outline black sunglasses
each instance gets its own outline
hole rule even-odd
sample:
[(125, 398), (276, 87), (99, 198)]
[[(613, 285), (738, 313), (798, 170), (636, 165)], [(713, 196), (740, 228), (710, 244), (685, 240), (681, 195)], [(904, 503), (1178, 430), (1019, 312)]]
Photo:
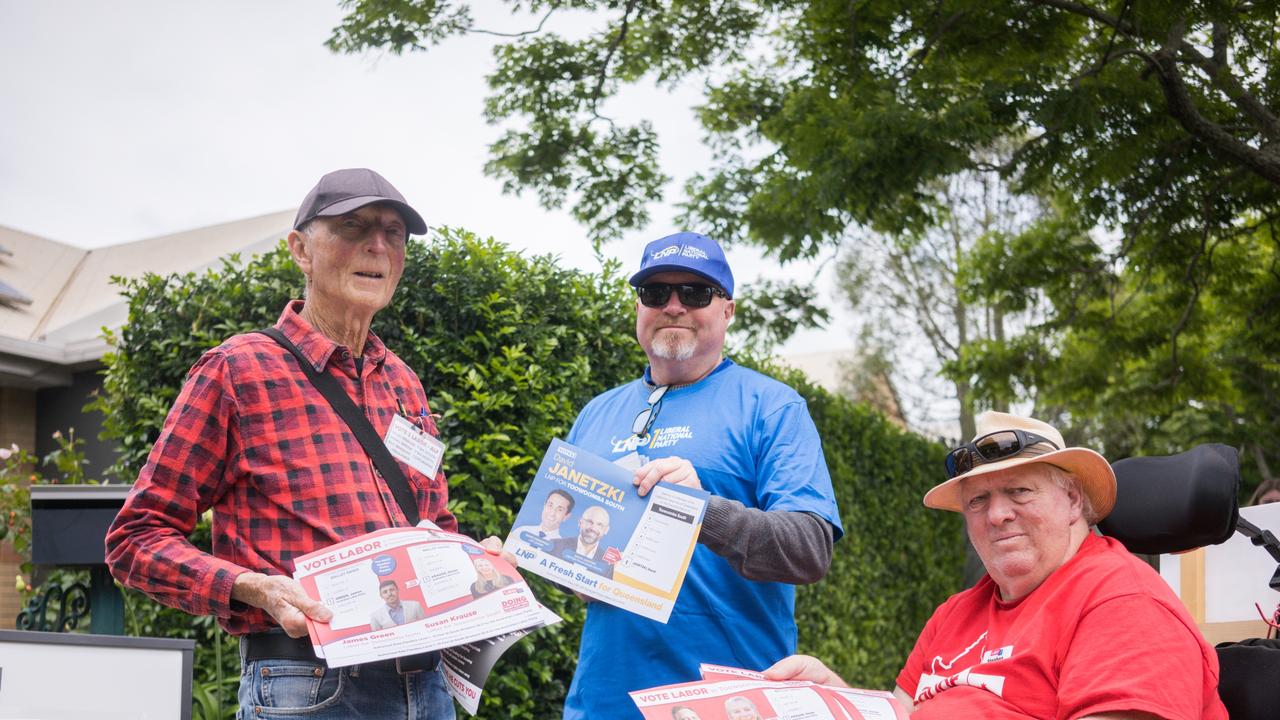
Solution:
[(977, 438), (972, 442), (952, 450), (946, 457), (945, 461), (948, 478), (952, 478), (969, 471), (975, 466), (1000, 460), (1011, 457), (1038, 443), (1048, 443), (1056, 450), (1061, 449), (1051, 440), (1033, 433), (1016, 429), (992, 432)]
[(662, 400), (671, 385), (662, 385), (653, 389), (647, 399), (648, 406), (639, 412), (633, 421), (632, 434), (641, 437), (647, 436), (655, 421), (662, 404)]
[(726, 291), (712, 285), (697, 283), (646, 283), (640, 285), (636, 288), (641, 304), (647, 307), (654, 308), (664, 307), (668, 302), (674, 289), (684, 307), (693, 308), (702, 308), (710, 305), (713, 295), (728, 299)]

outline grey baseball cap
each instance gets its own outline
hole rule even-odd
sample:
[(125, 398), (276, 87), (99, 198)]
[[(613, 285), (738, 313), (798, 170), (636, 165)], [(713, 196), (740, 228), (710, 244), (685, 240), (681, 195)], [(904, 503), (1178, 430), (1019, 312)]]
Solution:
[(384, 178), (373, 170), (362, 168), (339, 169), (324, 175), (304, 199), (299, 209), (293, 228), (297, 230), (316, 217), (330, 217), (344, 214), (374, 203), (381, 203), (392, 206), (401, 214), (409, 233), (419, 235), (426, 234), (427, 226), (420, 214), (407, 204), (402, 194)]

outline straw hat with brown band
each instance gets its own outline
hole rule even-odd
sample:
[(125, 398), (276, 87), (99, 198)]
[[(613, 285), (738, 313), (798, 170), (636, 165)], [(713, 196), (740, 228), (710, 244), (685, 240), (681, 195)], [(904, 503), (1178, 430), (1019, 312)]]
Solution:
[(992, 473), (1031, 463), (1046, 463), (1067, 471), (1079, 479), (1096, 515), (1095, 522), (1106, 517), (1113, 508), (1116, 495), (1116, 480), (1110, 464), (1097, 452), (1083, 447), (1066, 447), (1061, 435), (1055, 428), (1039, 420), (989, 410), (976, 418), (976, 432), (974, 440), (948, 454), (948, 473), (954, 476), (934, 487), (924, 497), (924, 505), (931, 508), (961, 512), (960, 483), (966, 478)]

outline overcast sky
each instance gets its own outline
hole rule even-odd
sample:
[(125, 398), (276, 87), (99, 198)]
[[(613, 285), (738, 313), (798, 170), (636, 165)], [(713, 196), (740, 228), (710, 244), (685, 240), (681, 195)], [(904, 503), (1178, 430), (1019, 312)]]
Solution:
[[(484, 76), (492, 69), (491, 39), (481, 36), (455, 38), (426, 54), (336, 56), (322, 45), (342, 15), (335, 0), (210, 1), (120, 0), (113, 2), (0, 0), (0, 212), (0, 224), (85, 248), (127, 242), (295, 207), (320, 174), (339, 167), (368, 166), (388, 177), (431, 224), (464, 227), (529, 252), (558, 254), (566, 265), (599, 270), (583, 230), (566, 212), (542, 210), (532, 196), (503, 196), (499, 182), (482, 174), (488, 146), (500, 132), (483, 121)], [(661, 134), (670, 200), (677, 200), (683, 179), (711, 161), (689, 108), (699, 101), (698, 85), (671, 92), (648, 88), (630, 91), (610, 113), (653, 119)], [(831, 330), (803, 333), (782, 349), (785, 354), (852, 348), (851, 318), (839, 303), (829, 267), (820, 281), (823, 299), (836, 313)], [(812, 278), (816, 264), (781, 267), (752, 250), (734, 249), (729, 256), (740, 286), (764, 276)], [(633, 268), (646, 241), (676, 231), (672, 205), (655, 207), (651, 226), (605, 248)], [(482, 9), (477, 14), (499, 30), (528, 29), (530, 21)]]

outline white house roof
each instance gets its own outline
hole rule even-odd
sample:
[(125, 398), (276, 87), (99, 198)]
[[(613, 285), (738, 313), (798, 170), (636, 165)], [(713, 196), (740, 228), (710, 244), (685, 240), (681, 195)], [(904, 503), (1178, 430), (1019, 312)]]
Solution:
[(0, 230), (0, 281), (16, 293), (0, 293), (0, 384), (39, 387), (64, 383), (66, 371), (97, 361), (108, 348), (101, 336), (103, 327), (119, 327), (127, 318), (127, 307), (111, 277), (136, 278), (148, 272), (163, 274), (204, 270), (233, 252), (246, 257), (272, 249), (289, 231), (295, 211), (288, 210), (219, 225), (89, 250), (2, 226)]

